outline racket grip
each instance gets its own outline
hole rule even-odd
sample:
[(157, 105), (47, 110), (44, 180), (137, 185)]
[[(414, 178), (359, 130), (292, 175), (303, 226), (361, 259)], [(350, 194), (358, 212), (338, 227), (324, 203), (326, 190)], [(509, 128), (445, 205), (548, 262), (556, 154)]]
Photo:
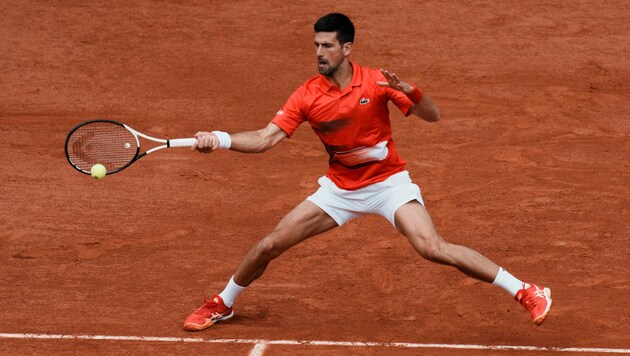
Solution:
[(191, 147), (197, 140), (194, 138), (183, 138), (179, 139), (172, 139), (168, 141), (169, 143), (169, 147)]

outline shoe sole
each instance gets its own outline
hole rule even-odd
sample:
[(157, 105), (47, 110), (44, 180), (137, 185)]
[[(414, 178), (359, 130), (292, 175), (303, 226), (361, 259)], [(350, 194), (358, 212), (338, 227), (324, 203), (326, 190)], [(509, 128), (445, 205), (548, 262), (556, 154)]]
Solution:
[(545, 320), (550, 310), (552, 304), (551, 293), (550, 289), (549, 288), (545, 288), (544, 287), (543, 292), (545, 295), (548, 302), (545, 310), (542, 315), (533, 320), (536, 325), (541, 325)]
[(214, 319), (206, 319), (206, 322), (203, 324), (193, 324), (195, 323), (184, 324), (183, 328), (188, 331), (200, 331), (210, 327), (211, 326), (217, 322), (229, 319), (233, 317), (234, 316), (234, 312), (232, 311), (229, 315), (219, 318), (212, 320)]

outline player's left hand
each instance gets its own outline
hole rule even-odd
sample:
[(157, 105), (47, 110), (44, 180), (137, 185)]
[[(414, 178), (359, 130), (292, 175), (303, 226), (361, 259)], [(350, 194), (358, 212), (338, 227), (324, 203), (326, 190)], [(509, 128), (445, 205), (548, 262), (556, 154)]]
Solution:
[(386, 69), (381, 69), (381, 73), (383, 74), (387, 81), (385, 82), (381, 81), (377, 81), (377, 85), (385, 87), (389, 87), (396, 90), (400, 91), (406, 94), (410, 94), (414, 87), (410, 84), (401, 80), (396, 74)]

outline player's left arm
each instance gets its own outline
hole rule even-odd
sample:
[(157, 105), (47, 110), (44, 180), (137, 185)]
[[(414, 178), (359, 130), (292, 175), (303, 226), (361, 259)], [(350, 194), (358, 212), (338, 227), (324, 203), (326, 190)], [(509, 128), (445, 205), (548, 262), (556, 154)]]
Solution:
[(378, 81), (377, 85), (394, 89), (404, 93), (414, 104), (410, 107), (410, 112), (428, 122), (435, 122), (440, 120), (440, 114), (439, 110), (432, 100), (426, 94), (421, 92), (420, 89), (409, 83), (401, 80), (396, 74), (385, 69), (381, 69), (381, 73), (385, 76), (386, 81)]

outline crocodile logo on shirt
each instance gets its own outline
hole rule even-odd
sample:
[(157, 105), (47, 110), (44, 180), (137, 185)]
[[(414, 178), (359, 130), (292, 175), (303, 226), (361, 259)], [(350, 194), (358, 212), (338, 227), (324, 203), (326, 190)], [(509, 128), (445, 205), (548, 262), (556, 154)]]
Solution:
[(360, 101), (360, 105), (364, 105), (369, 103), (370, 101), (370, 99), (365, 97), (363, 98), (361, 98)]

